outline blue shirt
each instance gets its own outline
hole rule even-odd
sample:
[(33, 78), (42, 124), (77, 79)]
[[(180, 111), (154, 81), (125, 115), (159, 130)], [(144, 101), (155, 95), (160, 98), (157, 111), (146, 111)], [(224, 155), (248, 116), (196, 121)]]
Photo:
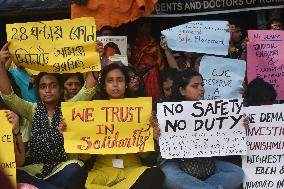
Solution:
[(14, 80), (15, 83), (17, 84), (21, 91), (21, 98), (27, 101), (35, 103), (39, 101), (38, 100), (36, 93), (36, 89), (34, 85), (33, 86), (30, 90), (29, 88), (29, 84), (30, 74), (26, 72), (16, 68), (11, 68), (7, 71), (9, 71), (11, 75)]

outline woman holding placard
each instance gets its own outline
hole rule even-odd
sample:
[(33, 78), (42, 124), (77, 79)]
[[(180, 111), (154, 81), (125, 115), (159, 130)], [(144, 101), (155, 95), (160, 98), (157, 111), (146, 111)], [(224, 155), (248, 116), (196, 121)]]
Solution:
[[(165, 175), (165, 188), (168, 189), (231, 189), (236, 189), (242, 183), (244, 175), (243, 170), (239, 167), (233, 164), (227, 162), (216, 160), (210, 157), (208, 158), (199, 158), (183, 159), (168, 161), (163, 164), (161, 168)], [(196, 101), (203, 100), (204, 94), (205, 93), (203, 79), (201, 75), (197, 72), (193, 70), (189, 69), (180, 73), (176, 85), (176, 91), (172, 94), (174, 94), (173, 101)]]
[[(124, 189), (128, 188), (135, 189), (158, 189), (162, 187), (163, 180), (164, 176), (161, 170), (156, 167), (152, 167), (152, 168), (142, 165), (140, 154), (136, 153), (135, 154), (111, 155), (96, 155), (96, 160), (93, 169), (88, 173), (88, 177), (86, 183), (86, 187), (89, 189), (111, 188), (116, 189)], [(102, 71), (101, 76), (99, 82), (100, 91), (102, 94), (100, 95), (102, 100), (113, 99), (122, 99), (126, 97), (130, 97), (127, 85), (129, 82), (129, 76), (125, 67), (114, 63), (105, 67)], [(158, 139), (158, 127), (154, 126), (154, 120), (150, 120), (150, 124), (154, 127), (154, 138)]]
[[(20, 116), (32, 121), (31, 137), (28, 143), (29, 157), (25, 157), (24, 167), (18, 168), (17, 176), (18, 181), (32, 184), (37, 187), (43, 189), (55, 189), (72, 188), (77, 189), (84, 188), (84, 173), (81, 162), (77, 160), (69, 160), (63, 145), (63, 135), (59, 130), (59, 126), (61, 123), (61, 97), (63, 93), (63, 86), (60, 78), (58, 74), (46, 73), (40, 73), (37, 78), (36, 84), (38, 95), (41, 101), (38, 103), (31, 103), (19, 98), (13, 91), (3, 63), (6, 61), (1, 59), (0, 74), (1, 79), (0, 88), (2, 98), (8, 107)], [(73, 101), (86, 100), (90, 100), (93, 96), (95, 92), (95, 86), (97, 82), (94, 78), (92, 73), (87, 73), (86, 84), (76, 96), (72, 99)], [(0, 50), (6, 52), (8, 48), (8, 43)]]

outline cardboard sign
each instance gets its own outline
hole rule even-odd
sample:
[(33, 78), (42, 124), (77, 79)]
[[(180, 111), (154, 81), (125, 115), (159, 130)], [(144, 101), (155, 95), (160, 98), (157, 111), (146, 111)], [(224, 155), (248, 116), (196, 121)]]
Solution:
[(107, 62), (103, 61), (103, 66), (116, 62), (120, 62), (127, 66), (128, 66), (127, 51), (127, 37), (125, 36), (101, 36), (103, 37), (98, 37), (97, 40), (101, 41), (103, 44), (104, 48), (104, 52), (103, 57), (107, 57), (108, 58)]
[(256, 188), (261, 189), (272, 188), (274, 189), (279, 188), (284, 188), (284, 104), (275, 104), (277, 105), (263, 106), (255, 106), (244, 108), (244, 113), (249, 116), (250, 124), (249, 129), (247, 129), (247, 137), (248, 155), (242, 157), (242, 167), (245, 173), (245, 177), (243, 183), (244, 189)]
[(245, 129), (243, 126), (243, 114), (242, 110), (243, 104), (242, 99), (225, 99), (227, 100), (206, 101), (208, 100), (198, 101), (170, 102), (158, 103), (157, 114), (161, 131), (161, 135), (159, 144), (162, 157), (167, 159), (178, 158), (209, 157), (212, 156), (240, 155), (246, 155), (246, 142)]
[(222, 55), (227, 55), (228, 53), (230, 33), (227, 32), (228, 26), (228, 21), (193, 21), (185, 24), (164, 30), (161, 32), (166, 38), (168, 46), (173, 50), (180, 51), (192, 52), (209, 54)]
[(203, 56), (200, 65), (200, 72), (204, 79), (205, 89), (205, 95), (204, 99), (209, 100), (223, 99), (236, 98), (241, 98), (240, 89), (244, 80), (246, 66), (246, 62), (242, 60), (232, 59), (219, 57), (209, 56)]
[(15, 63), (20, 66), (26, 67), (30, 69), (44, 72), (59, 73), (69, 73), (93, 71), (98, 71), (101, 69), (99, 55), (95, 50), (96, 46), (95, 42), (96, 40), (96, 26), (94, 18), (83, 17), (83, 18), (74, 19), (34, 22), (10, 24), (6, 24), (7, 38), (10, 44), (9, 49)]
[(0, 167), (6, 176), (10, 179), (14, 186), (16, 186), (16, 166), (14, 148), (14, 144), (12, 130), (12, 126), (8, 121), (4, 110), (1, 110), (0, 113), (0, 124), (1, 122), (0, 129)]
[(249, 39), (250, 41), (247, 46), (248, 53), (247, 60), (248, 61), (247, 68), (247, 77), (249, 82), (257, 77), (261, 77), (267, 82), (273, 85), (277, 92), (277, 100), (284, 100), (284, 31), (268, 30), (269, 31), (263, 30), (252, 30), (248, 31)]
[(152, 113), (152, 100), (148, 97), (143, 98), (134, 98), (110, 100), (100, 100), (81, 102), (66, 102), (62, 103), (62, 112), (67, 125), (67, 132), (64, 133), (64, 143), (66, 152), (71, 153), (107, 154), (121, 154), (141, 152), (150, 151), (154, 151), (153, 131), (149, 124), (149, 120)]

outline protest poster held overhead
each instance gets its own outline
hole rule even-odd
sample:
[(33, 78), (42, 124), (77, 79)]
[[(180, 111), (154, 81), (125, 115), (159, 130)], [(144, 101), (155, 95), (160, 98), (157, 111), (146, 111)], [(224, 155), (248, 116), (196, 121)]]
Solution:
[(161, 32), (166, 38), (167, 43), (170, 49), (178, 51), (202, 53), (220, 55), (227, 55), (228, 53), (230, 34), (227, 30), (228, 30), (228, 21), (193, 21), (188, 23), (171, 28), (161, 31)]
[(245, 178), (243, 184), (244, 189), (257, 188), (262, 189), (271, 188), (275, 189), (279, 188), (284, 188), (284, 118), (284, 104), (274, 104), (276, 105), (257, 106), (253, 106), (244, 108), (244, 112), (249, 118), (250, 122), (250, 126), (247, 130), (247, 137), (248, 155), (242, 157), (242, 167), (245, 173)]
[(158, 103), (157, 110), (157, 115), (161, 131), (161, 135), (159, 144), (162, 157), (167, 159), (178, 158), (208, 157), (213, 156), (240, 155), (246, 155), (246, 142), (245, 129), (243, 126), (243, 113), (242, 109), (243, 105), (242, 99), (225, 99), (227, 100), (206, 101), (208, 100), (198, 101), (168, 102)]
[(102, 42), (104, 50), (103, 57), (107, 59), (108, 62), (106, 63), (103, 60), (102, 62), (103, 66), (105, 66), (104, 64), (109, 64), (115, 62), (120, 62), (127, 66), (128, 65), (127, 52), (127, 37), (125, 36), (101, 36), (103, 37), (98, 37), (97, 40)]
[(209, 56), (203, 56), (203, 57), (200, 63), (200, 72), (204, 79), (205, 95), (204, 99), (209, 100), (223, 99), (236, 98), (241, 98), (240, 89), (244, 80), (246, 66), (246, 62), (242, 60), (232, 59), (219, 57)]
[(248, 50), (247, 62), (247, 77), (249, 82), (257, 77), (261, 77), (267, 82), (273, 85), (277, 92), (277, 100), (284, 100), (284, 40), (284, 31), (269, 30), (248, 30), (249, 40), (250, 40), (247, 46)]
[(94, 18), (79, 18), (71, 20), (70, 19), (49, 21), (8, 24), (6, 26), (7, 37), (9, 42), (9, 50), (12, 55), (13, 60), (18, 66), (22, 66), (34, 70), (53, 73), (69, 73), (93, 71), (97, 71), (101, 69), (100, 67), (99, 54), (95, 51), (96, 47), (96, 26)]
[(6, 117), (5, 111), (1, 110), (0, 113), (0, 124), (1, 122), (0, 131), (0, 139), (1, 137), (0, 144), (0, 165), (1, 171), (5, 172), (4, 173), (10, 180), (13, 185), (16, 186), (16, 166), (14, 148), (14, 143), (12, 131), (12, 126), (8, 121)]
[(62, 103), (62, 112), (67, 125), (67, 130), (64, 134), (64, 143), (66, 152), (71, 153), (107, 154), (121, 154), (141, 152), (150, 151), (154, 150), (153, 132), (149, 125), (149, 121), (152, 111), (152, 103), (151, 98), (147, 97), (135, 99), (136, 98), (115, 100), (98, 100), (90, 102), (82, 102), (78, 103), (72, 102), (68, 102)]

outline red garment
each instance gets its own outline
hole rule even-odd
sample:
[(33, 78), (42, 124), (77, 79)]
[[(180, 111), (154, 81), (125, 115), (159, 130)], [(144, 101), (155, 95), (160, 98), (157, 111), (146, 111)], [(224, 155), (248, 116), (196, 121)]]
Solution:
[(71, 7), (71, 18), (86, 17), (94, 17), (96, 21), (97, 29), (99, 31), (103, 26), (107, 26), (117, 27), (124, 23), (129, 23), (127, 22), (133, 21), (143, 16), (147, 16), (151, 14), (154, 9), (156, 5), (158, 0), (89, 0), (87, 5), (78, 5), (73, 3)]
[(160, 98), (161, 94), (161, 89), (159, 79), (159, 71), (163, 69), (164, 66), (162, 62), (162, 58), (159, 45), (158, 44), (153, 38), (153, 37), (145, 35), (139, 35), (136, 39), (135, 44), (132, 51), (131, 61), (134, 66), (139, 72), (143, 74), (143, 78), (145, 83), (145, 90), (146, 96), (149, 96), (153, 98), (153, 103), (154, 105), (159, 98)]

